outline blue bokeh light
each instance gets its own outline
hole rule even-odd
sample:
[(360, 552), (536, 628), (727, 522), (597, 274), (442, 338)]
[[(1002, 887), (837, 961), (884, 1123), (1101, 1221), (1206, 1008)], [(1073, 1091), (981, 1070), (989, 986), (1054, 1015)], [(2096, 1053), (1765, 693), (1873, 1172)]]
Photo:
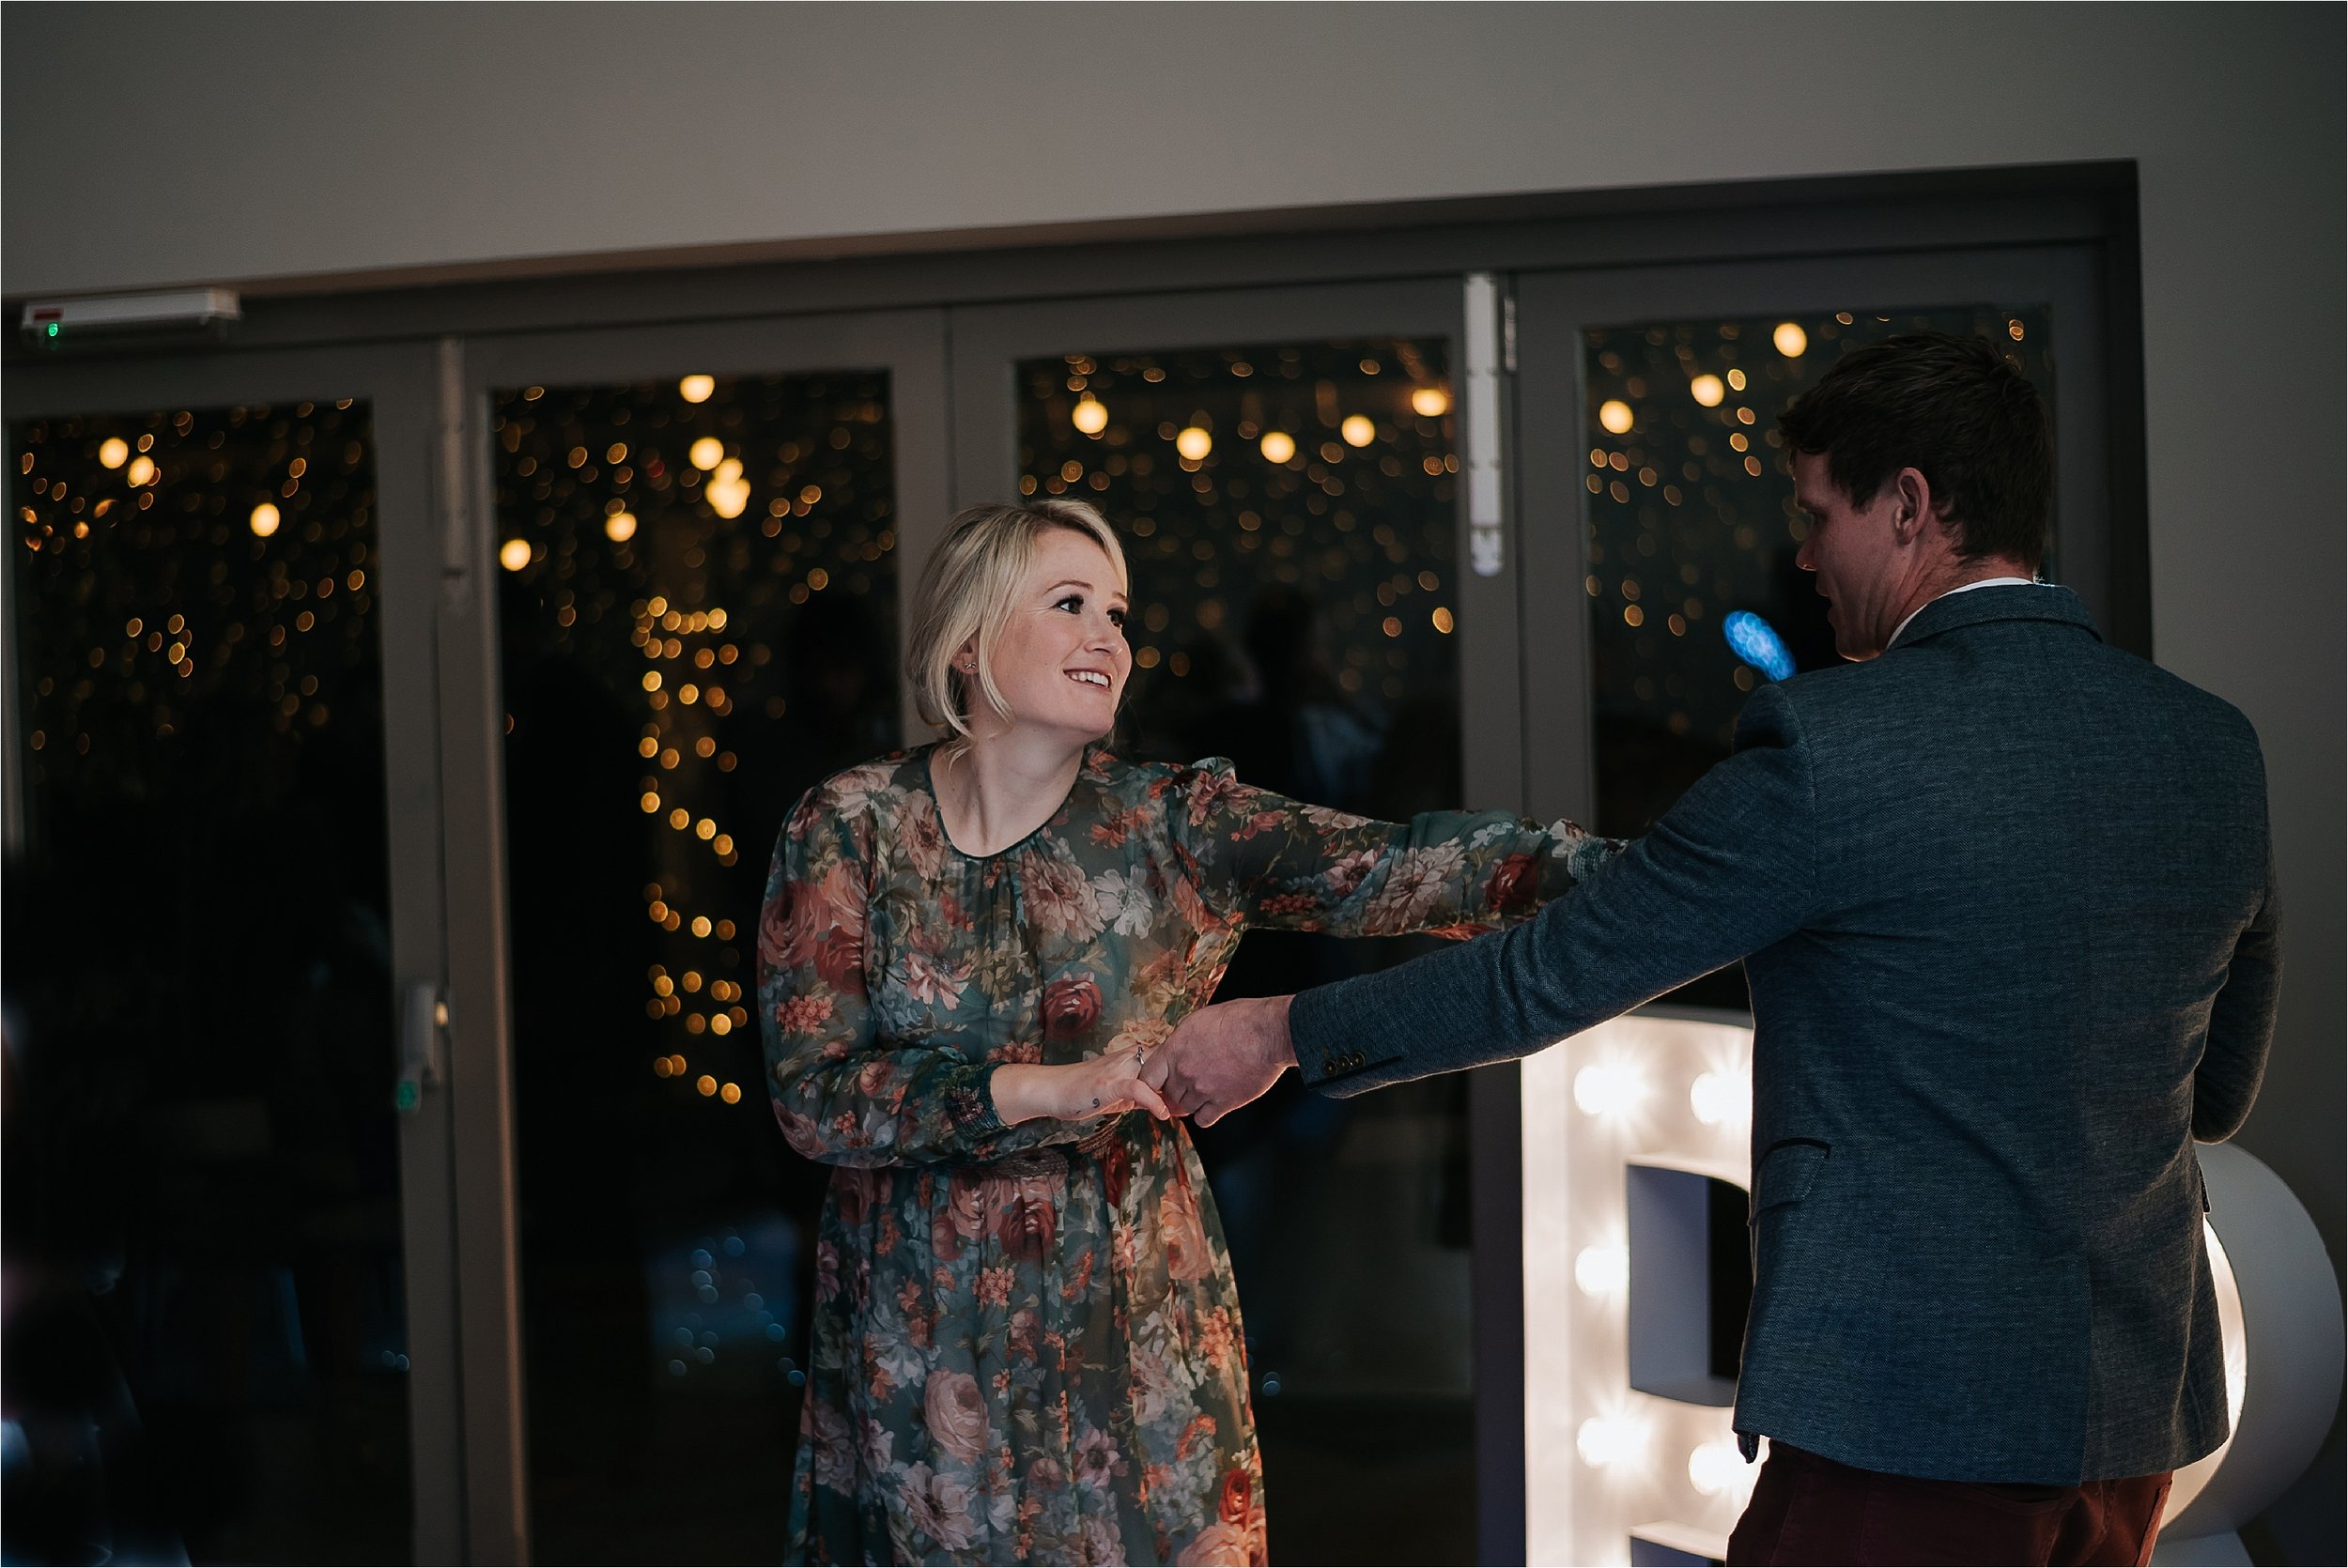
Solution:
[(1737, 658), (1774, 680), (1785, 680), (1796, 673), (1795, 662), (1783, 638), (1766, 620), (1752, 611), (1738, 610), (1730, 612), (1722, 621), (1723, 635)]

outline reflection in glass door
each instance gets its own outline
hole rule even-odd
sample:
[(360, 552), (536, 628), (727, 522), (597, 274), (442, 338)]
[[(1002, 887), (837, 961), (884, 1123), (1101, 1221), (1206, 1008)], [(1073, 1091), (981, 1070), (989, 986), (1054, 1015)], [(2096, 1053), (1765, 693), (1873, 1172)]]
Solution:
[[(1118, 745), (1131, 755), (1176, 761), (1228, 755), (1243, 779), (1316, 803), (1390, 820), (1463, 804), (1457, 480), (1449, 345), (1442, 336), (1257, 341), (1145, 352), (1089, 342), (1016, 364), (1019, 491), (1087, 498), (1126, 534), (1133, 573), (1135, 680)], [(1467, 1097), (1463, 1080), (1449, 1077), (1338, 1102), (1285, 1084), (1263, 1100), (1196, 1134), (1234, 1258), (1264, 1461), (1273, 1553), (1297, 1561), (1469, 1561), (1476, 1536)], [(1218, 996), (1283, 993), (1398, 961), (1433, 944), (1426, 938), (1367, 943), (1259, 930), (1244, 939)]]
[[(1794, 560), (1807, 529), (1794, 503), (1790, 465), (1774, 421), (1849, 348), (1900, 332), (1925, 330), (1988, 336), (2054, 401), (2049, 315), (2043, 304), (1670, 321), (1585, 331), (1582, 446), (1588, 452), (1585, 594), (1594, 602), (1591, 627), (1599, 831), (1621, 837), (1641, 834), (1702, 773), (1728, 754), (1736, 715), (1757, 683), (1839, 663), (1821, 601)], [(2045, 574), (2054, 580), (2061, 564), (2050, 553)]]
[(374, 446), (369, 406), (346, 402), (204, 407), (36, 421), (12, 429), (11, 630), (23, 853), (6, 876), (7, 1555), (10, 1560), (392, 1561), (410, 1558), (409, 1345), (395, 1111)]
[(500, 562), (523, 1311), (533, 1555), (549, 1561), (663, 1560), (776, 1560), (785, 1542), (806, 1332), (811, 1221), (828, 1171), (792, 1156), (770, 1117), (754, 1019), (754, 924), (770, 849), (793, 799), (819, 778), (898, 744), (896, 495), (889, 377), (882, 371), (504, 388), (493, 392), (490, 428)]
[[(1775, 417), (1850, 348), (1904, 331), (1928, 330), (1985, 336), (2000, 344), (2054, 407), (2052, 336), (2045, 305), (1807, 313), (1590, 328), (1583, 332), (1582, 447), (1587, 452), (1585, 558), (1598, 831), (1623, 838), (1642, 834), (1707, 770), (1728, 755), (1737, 715), (1757, 684), (1839, 663), (1822, 602), (1794, 559), (1806, 533)], [(1739, 965), (1687, 987), (1678, 1001), (1737, 1008), (1747, 1005)], [(2057, 581), (2061, 563), (2050, 551), (2043, 574)]]

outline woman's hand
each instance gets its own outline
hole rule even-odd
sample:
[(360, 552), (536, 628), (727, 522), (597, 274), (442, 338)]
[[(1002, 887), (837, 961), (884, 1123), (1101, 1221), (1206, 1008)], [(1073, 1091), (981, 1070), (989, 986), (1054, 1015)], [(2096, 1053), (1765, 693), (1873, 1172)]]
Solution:
[(1162, 1119), (1173, 1119), (1157, 1091), (1141, 1078), (1146, 1053), (1139, 1046), (1121, 1049), (1078, 1062), (1051, 1066), (1014, 1064), (998, 1068), (990, 1080), (997, 1117), (1007, 1126), (1036, 1118), (1074, 1121), (1095, 1120), (1140, 1108)]

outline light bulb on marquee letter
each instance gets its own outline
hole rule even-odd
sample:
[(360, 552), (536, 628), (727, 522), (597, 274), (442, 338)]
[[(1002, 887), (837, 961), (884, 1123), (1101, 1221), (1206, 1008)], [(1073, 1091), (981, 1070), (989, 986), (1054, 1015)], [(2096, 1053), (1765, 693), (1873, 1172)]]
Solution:
[(1617, 1116), (1629, 1113), (1643, 1096), (1644, 1085), (1636, 1069), (1616, 1064), (1601, 1063), (1585, 1067), (1576, 1074), (1573, 1084), (1574, 1101), (1584, 1113), (1596, 1116)]
[(1644, 1436), (1633, 1418), (1626, 1416), (1590, 1418), (1582, 1422), (1577, 1432), (1577, 1449), (1584, 1463), (1594, 1468), (1603, 1468), (1633, 1458)]
[(1741, 1454), (1731, 1445), (1707, 1442), (1692, 1449), (1688, 1461), (1688, 1472), (1691, 1483), (1705, 1496), (1717, 1496), (1736, 1487), (1740, 1473), (1745, 1467)]
[(1698, 1121), (1707, 1126), (1717, 1126), (1735, 1115), (1740, 1099), (1750, 1099), (1750, 1085), (1707, 1070), (1698, 1075), (1691, 1084), (1690, 1092), (1691, 1107)]
[(1599, 1245), (1583, 1248), (1576, 1256), (1574, 1269), (1576, 1284), (1584, 1294), (1595, 1298), (1618, 1294), (1627, 1286), (1629, 1274), (1629, 1254), (1626, 1247)]

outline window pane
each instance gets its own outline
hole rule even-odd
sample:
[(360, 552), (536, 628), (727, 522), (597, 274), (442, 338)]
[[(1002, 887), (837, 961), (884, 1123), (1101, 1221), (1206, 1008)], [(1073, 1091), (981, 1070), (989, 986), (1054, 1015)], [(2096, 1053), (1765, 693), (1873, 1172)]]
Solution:
[(752, 930), (771, 846), (796, 796), (826, 775), (898, 744), (894, 530), (887, 377), (843, 373), (514, 391), (498, 394), (493, 438), (502, 561), (523, 1293), (534, 1551), (547, 1561), (774, 1560), (784, 1548), (811, 1262), (805, 1244), (826, 1171), (793, 1157), (776, 1131), (762, 1084)]
[[(1771, 674), (1739, 655), (1725, 634), (1733, 611), (1766, 622), (1797, 671), (1838, 662), (1824, 604), (1794, 560), (1807, 528), (1794, 507), (1792, 476), (1775, 423), (1779, 411), (1816, 381), (1846, 348), (1921, 329), (1984, 335), (2001, 345), (2052, 405), (2053, 367), (2048, 314), (2044, 306), (1981, 306), (1641, 324), (1585, 332), (1583, 461), (1588, 520), (1585, 588), (1590, 603), (1599, 831), (1621, 837), (1644, 833), (1699, 776), (1728, 754), (1736, 717), (1750, 692)], [(1691, 986), (1679, 1000), (1725, 1007), (1745, 1006), (1741, 970), (1733, 968)]]
[[(1310, 801), (1387, 818), (1461, 805), (1457, 644), (1455, 452), (1444, 343), (1388, 338), (1156, 353), (1074, 353), (1018, 366), (1022, 492), (1088, 499), (1123, 530), (1132, 561), (1135, 676), (1119, 745), (1129, 755), (1182, 761), (1228, 755), (1243, 779)], [(1230, 1244), (1245, 1322), (1275, 1560), (1361, 1562), (1463, 1560), (1475, 1539), (1465, 1098), (1456, 1076), (1343, 1102), (1305, 1094), (1293, 1082), (1197, 1136)], [(1258, 931), (1246, 937), (1218, 995), (1276, 994), (1397, 961), (1431, 945), (1424, 939), (1364, 943)]]
[(8, 1557), (9, 1560), (388, 1561), (410, 1556), (407, 1357), (395, 1126), (371, 433), (367, 407), (347, 402), (169, 411), (39, 422), (15, 429), (13, 615), (26, 838), (7, 880)]

